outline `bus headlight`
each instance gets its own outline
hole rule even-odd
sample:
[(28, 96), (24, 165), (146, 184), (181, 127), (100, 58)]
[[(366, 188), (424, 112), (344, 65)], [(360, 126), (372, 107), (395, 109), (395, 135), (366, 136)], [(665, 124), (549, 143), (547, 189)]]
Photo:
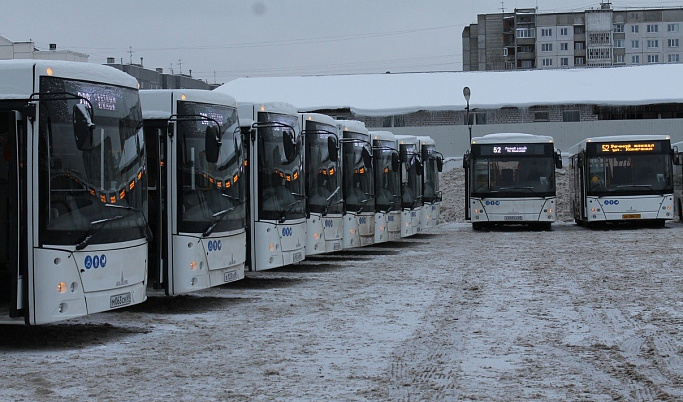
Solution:
[(190, 268), (191, 270), (195, 270), (197, 269), (197, 265), (196, 261), (191, 261), (190, 264)]
[(275, 250), (275, 245), (272, 243), (271, 242), (268, 246), (269, 251), (272, 252)]
[(61, 294), (66, 293), (67, 289), (67, 285), (66, 282), (59, 282), (57, 286), (57, 292)]

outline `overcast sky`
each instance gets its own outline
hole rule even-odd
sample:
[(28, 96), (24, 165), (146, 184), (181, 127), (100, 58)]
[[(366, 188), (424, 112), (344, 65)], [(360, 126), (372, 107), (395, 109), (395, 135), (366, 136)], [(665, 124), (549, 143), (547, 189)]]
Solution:
[[(151, 69), (161, 67), (166, 72), (182, 73), (214, 83), (222, 83), (237, 77), (254, 76), (314, 75), (430, 71), (462, 71), (461, 33), (464, 27), (476, 21), (476, 15), (538, 6), (539, 12), (579, 11), (599, 6), (600, 0), (481, 0), (471, 1), (449, 0), (197, 0), (188, 1), (162, 0), (0, 0), (0, 35), (15, 42), (32, 40), (40, 50), (47, 50), (51, 42), (61, 48), (89, 54), (89, 62), (105, 63), (108, 56), (118, 61), (139, 63), (142, 57), (144, 66)], [(636, 0), (613, 0), (614, 9), (645, 7), (681, 7), (682, 1)]]

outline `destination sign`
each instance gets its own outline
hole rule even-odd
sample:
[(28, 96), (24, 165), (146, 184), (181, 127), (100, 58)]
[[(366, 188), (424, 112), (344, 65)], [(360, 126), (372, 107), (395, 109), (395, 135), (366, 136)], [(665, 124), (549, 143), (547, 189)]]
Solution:
[(661, 152), (662, 148), (662, 141), (649, 141), (647, 142), (626, 142), (604, 143), (595, 144), (595, 151), (599, 154), (633, 153), (644, 153)]
[(479, 155), (484, 156), (511, 156), (515, 155), (519, 156), (530, 155), (543, 155), (547, 152), (552, 155), (552, 144), (482, 144), (480, 145), (473, 145), (473, 149), (479, 148)]

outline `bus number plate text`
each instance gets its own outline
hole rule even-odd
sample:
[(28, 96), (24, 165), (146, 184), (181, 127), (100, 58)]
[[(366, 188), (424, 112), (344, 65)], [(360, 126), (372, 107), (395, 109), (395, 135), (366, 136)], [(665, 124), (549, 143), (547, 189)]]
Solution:
[(504, 216), (504, 221), (521, 221), (523, 220), (523, 216)]
[(622, 217), (622, 219), (639, 219), (641, 218), (641, 214), (623, 214)]
[(299, 262), (303, 260), (303, 256), (302, 252), (297, 252), (293, 254), (293, 262)]
[(127, 293), (116, 295), (110, 297), (110, 308), (115, 308), (131, 304), (132, 301), (131, 292), (127, 292)]
[(233, 271), (229, 271), (224, 273), (224, 282), (229, 282), (236, 281), (238, 278), (238, 272), (234, 270)]

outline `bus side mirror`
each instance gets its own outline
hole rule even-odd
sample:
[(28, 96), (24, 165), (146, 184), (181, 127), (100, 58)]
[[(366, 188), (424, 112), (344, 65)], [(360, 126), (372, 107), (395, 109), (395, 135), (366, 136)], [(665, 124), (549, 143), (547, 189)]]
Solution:
[(85, 104), (76, 104), (73, 108), (73, 125), (75, 141), (78, 149), (82, 151), (91, 149), (93, 145), (93, 136), (95, 125), (92, 121), (90, 112)]
[(555, 155), (555, 166), (557, 169), (561, 169), (563, 166), (562, 161), (562, 157), (560, 152), (556, 152)]
[(337, 145), (337, 140), (331, 135), (327, 137), (327, 144), (329, 157), (330, 161), (335, 162), (337, 162), (338, 158), (338, 151), (339, 149)]
[(424, 164), (421, 160), (417, 160), (419, 161), (416, 161), (416, 175), (418, 176), (422, 176), (424, 169)]
[(469, 168), (470, 160), (470, 155), (468, 151), (463, 157), (463, 167), (464, 169), (468, 169)]
[(206, 128), (205, 137), (205, 153), (207, 162), (212, 163), (216, 163), (218, 160), (219, 152), (221, 143), (219, 136), (219, 128), (214, 125), (211, 125)]
[(673, 147), (671, 151), (671, 155), (672, 159), (674, 165), (681, 165), (682, 159), (683, 159), (683, 155), (679, 153), (677, 147)]
[(392, 152), (391, 161), (391, 165), (393, 173), (394, 172), (398, 172), (400, 167), (400, 163), (399, 156), (398, 152), (394, 152), (396, 151)]
[(283, 144), (285, 159), (289, 162), (293, 161), (296, 157), (296, 145), (293, 131), (288, 130), (283, 132)]
[(436, 160), (437, 167), (437, 171), (440, 172), (444, 171), (443, 170), (443, 159), (440, 157), (439, 156)]

